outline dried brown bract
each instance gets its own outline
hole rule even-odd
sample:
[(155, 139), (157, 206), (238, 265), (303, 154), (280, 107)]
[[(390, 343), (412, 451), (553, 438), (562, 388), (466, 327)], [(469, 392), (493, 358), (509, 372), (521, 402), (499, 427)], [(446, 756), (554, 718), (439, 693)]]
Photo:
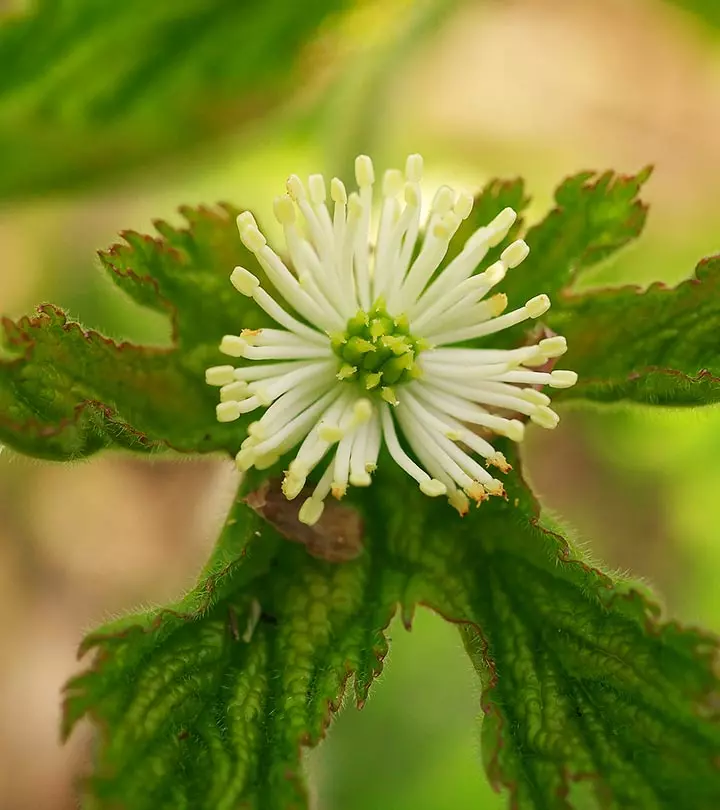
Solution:
[[(312, 526), (301, 523), (298, 517), (299, 507), (304, 500), (302, 496), (289, 502), (282, 493), (280, 479), (273, 479), (263, 483), (261, 487), (246, 496), (245, 501), (254, 511), (261, 515), (286, 539), (303, 544), (311, 556), (334, 563), (348, 562), (357, 558), (363, 552), (363, 522), (357, 511), (351, 507), (329, 500), (319, 521)], [(312, 492), (311, 487), (300, 494), (307, 496)]]

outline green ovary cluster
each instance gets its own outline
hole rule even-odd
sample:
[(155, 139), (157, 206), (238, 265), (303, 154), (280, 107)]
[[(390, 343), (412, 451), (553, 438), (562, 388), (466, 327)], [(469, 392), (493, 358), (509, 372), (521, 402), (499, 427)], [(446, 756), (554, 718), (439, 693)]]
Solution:
[(418, 378), (420, 372), (416, 362), (418, 354), (430, 346), (422, 339), (417, 339), (410, 334), (408, 318), (404, 315), (394, 317), (387, 312), (384, 301), (379, 298), (368, 312), (360, 311), (348, 321), (345, 333), (333, 335), (331, 339), (333, 349), (342, 362), (337, 377), (343, 381), (356, 383), (366, 392), (377, 391), (387, 402), (397, 404), (394, 387)]

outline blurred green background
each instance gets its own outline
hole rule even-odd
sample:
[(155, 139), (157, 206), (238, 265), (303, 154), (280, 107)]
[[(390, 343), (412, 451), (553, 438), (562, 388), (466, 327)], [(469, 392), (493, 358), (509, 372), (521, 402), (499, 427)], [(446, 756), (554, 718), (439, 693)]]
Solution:
[[(717, 0), (476, 0), (336, 0), (314, 0), (305, 4), (185, 0), (103, 5), (87, 0), (0, 3), (0, 313), (17, 316), (50, 299), (83, 322), (118, 338), (154, 343), (169, 341), (168, 323), (126, 301), (101, 275), (93, 255), (125, 229), (149, 230), (154, 217), (179, 221), (178, 205), (228, 200), (254, 209), (265, 224), (287, 174), (321, 170), (348, 175), (355, 153), (371, 153), (379, 169), (401, 164), (409, 151), (425, 154), (427, 191), (444, 182), (475, 189), (492, 176), (525, 176), (534, 200), (530, 216), (537, 219), (551, 203), (553, 187), (568, 173), (587, 168), (633, 171), (650, 162), (657, 167), (644, 195), (653, 208), (643, 240), (581, 281), (581, 286), (679, 281), (690, 274), (698, 258), (717, 250), (720, 218), (720, 44)], [(86, 729), (62, 749), (57, 741), (60, 684), (77, 668), (73, 650), (88, 627), (119, 612), (168, 600), (190, 585), (213, 540), (235, 481), (229, 463), (216, 460), (141, 460), (108, 455), (77, 464), (57, 465), (21, 458), (6, 450), (0, 457), (0, 810), (73, 809), (72, 779), (88, 764), (90, 736)], [(525, 452), (529, 474), (546, 507), (560, 514), (593, 556), (654, 584), (672, 616), (720, 630), (720, 552), (712, 510), (720, 484), (720, 412), (578, 407), (563, 410), (561, 426), (552, 433), (530, 430)], [(479, 690), (455, 629), (422, 610), (411, 633), (394, 623), (389, 664), (362, 713), (347, 707), (308, 762), (317, 807), (326, 810), (431, 810), (504, 807), (482, 776), (478, 739)]]

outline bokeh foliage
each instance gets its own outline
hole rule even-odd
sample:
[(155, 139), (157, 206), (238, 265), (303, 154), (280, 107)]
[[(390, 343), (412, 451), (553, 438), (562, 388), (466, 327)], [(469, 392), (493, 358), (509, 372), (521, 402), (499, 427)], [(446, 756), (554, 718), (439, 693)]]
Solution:
[[(101, 184), (133, 168), (165, 162), (204, 141), (238, 131), (285, 102), (304, 48), (328, 15), (345, 7), (345, 0), (309, 0), (300, 4), (274, 0), (254, 3), (249, 0), (197, 0), (145, 2), (135, 0), (107, 5), (87, 0), (37, 0), (26, 13), (8, 17), (0, 28), (0, 148), (4, 166), (0, 178), (0, 199)], [(311, 77), (314, 59), (309, 53), (303, 62), (306, 79)]]

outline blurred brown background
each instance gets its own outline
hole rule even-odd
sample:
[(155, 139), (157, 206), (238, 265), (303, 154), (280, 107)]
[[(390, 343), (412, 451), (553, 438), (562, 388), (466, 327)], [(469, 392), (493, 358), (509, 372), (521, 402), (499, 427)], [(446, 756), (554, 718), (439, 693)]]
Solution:
[[(492, 176), (524, 176), (534, 196), (533, 218), (549, 206), (553, 187), (568, 173), (587, 168), (633, 171), (650, 162), (657, 167), (644, 195), (653, 205), (645, 238), (582, 283), (678, 281), (689, 274), (698, 258), (717, 249), (720, 218), (720, 38), (699, 19), (664, 0), (520, 0), (473, 2), (361, 2), (326, 26), (307, 50), (296, 94), (271, 118), (173, 167), (112, 184), (91, 193), (46, 197), (0, 209), (0, 312), (17, 316), (39, 301), (53, 300), (89, 326), (101, 327), (110, 335), (157, 343), (168, 340), (167, 324), (122, 299), (103, 278), (92, 257), (124, 228), (149, 229), (151, 217), (172, 217), (178, 204), (228, 199), (266, 214), (287, 173), (344, 169), (356, 152), (369, 152), (381, 166), (400, 162), (410, 150), (425, 154), (428, 189), (444, 181), (475, 188)], [(65, 748), (58, 746), (59, 689), (76, 666), (75, 649), (89, 627), (122, 611), (171, 599), (190, 586), (212, 543), (234, 483), (229, 463), (218, 460), (143, 460), (115, 454), (64, 465), (34, 461), (5, 450), (0, 456), (0, 810), (63, 810), (75, 807), (71, 782), (88, 757), (89, 733), (77, 734)], [(575, 408), (563, 411), (563, 422), (553, 434), (531, 431), (525, 450), (531, 478), (547, 504), (575, 528), (594, 556), (654, 583), (674, 616), (720, 629), (720, 547), (712, 507), (720, 484), (720, 416), (716, 409), (694, 412)], [(394, 626), (390, 665), (364, 712), (344, 711), (325, 744), (308, 758), (321, 808), (390, 810), (504, 806), (487, 788), (477, 753), (478, 694), (454, 630), (423, 614), (411, 635)], [(367, 766), (376, 769), (372, 783), (361, 775)], [(445, 662), (441, 673), (432, 664), (441, 656)]]

